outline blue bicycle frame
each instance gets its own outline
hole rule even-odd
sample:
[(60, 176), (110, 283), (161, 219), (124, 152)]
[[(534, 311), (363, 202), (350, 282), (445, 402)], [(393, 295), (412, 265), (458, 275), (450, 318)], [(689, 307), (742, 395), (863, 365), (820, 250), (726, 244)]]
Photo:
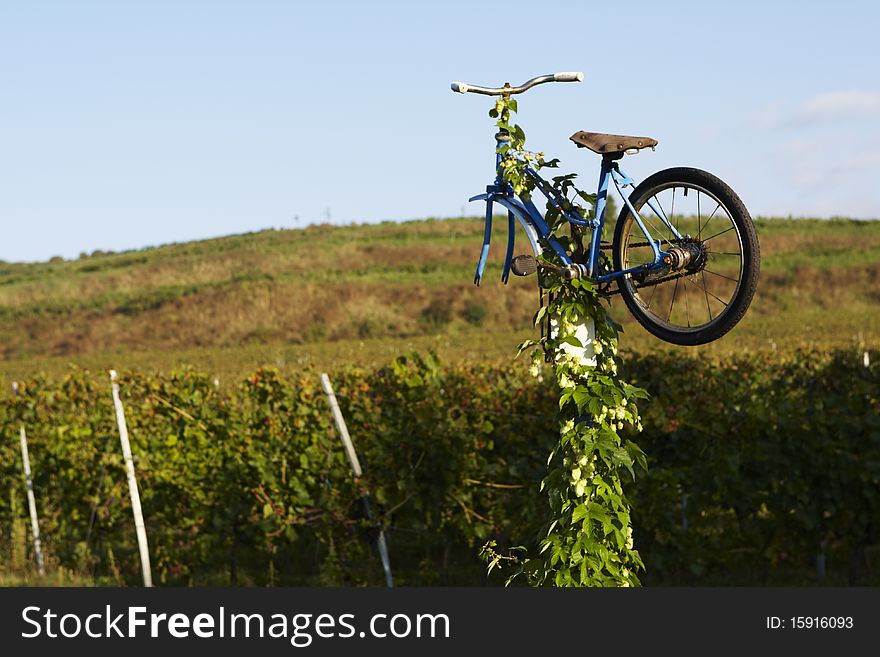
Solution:
[[(574, 263), (557, 240), (551, 235), (550, 228), (542, 214), (530, 199), (515, 196), (511, 185), (503, 180), (501, 173), (502, 154), (496, 147), (496, 178), (493, 184), (487, 186), (486, 193), (471, 197), (469, 201), (486, 200), (486, 207), (484, 239), (474, 278), (475, 284), (480, 285), (487, 259), (491, 238), (494, 204), (498, 204), (508, 210), (508, 242), (502, 277), (504, 284), (508, 281), (515, 244), (515, 229), (517, 220), (523, 228), (536, 257), (541, 256), (544, 243), (549, 246), (564, 266), (575, 266), (587, 277), (603, 283), (631, 273), (662, 268), (667, 253), (661, 249), (661, 241), (653, 238), (641, 217), (621, 189), (634, 185), (634, 181), (619, 168), (616, 157), (605, 155), (602, 160), (593, 218), (585, 219), (575, 210), (564, 210), (565, 204), (554, 189), (531, 167), (526, 167), (526, 173), (553, 208), (559, 210), (566, 220), (575, 225), (590, 228), (592, 232), (586, 264)], [(596, 275), (598, 268), (609, 182), (611, 181), (651, 246), (654, 257), (652, 262), (621, 270)], [(684, 239), (652, 198), (647, 204), (677, 240)], [(499, 133), (494, 136), (499, 147), (510, 139), (507, 135)]]

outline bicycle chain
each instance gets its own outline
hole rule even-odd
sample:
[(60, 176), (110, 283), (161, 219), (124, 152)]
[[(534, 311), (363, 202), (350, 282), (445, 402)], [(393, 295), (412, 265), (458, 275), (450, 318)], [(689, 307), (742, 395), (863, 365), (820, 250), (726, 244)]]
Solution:
[[(650, 242), (638, 242), (634, 243), (629, 243), (627, 247), (648, 247), (652, 246)], [(602, 242), (600, 245), (600, 249), (605, 250), (610, 250), (613, 245), (607, 242)]]
[[(653, 286), (687, 276), (689, 272), (675, 274), (636, 286), (633, 286), (635, 290)], [(600, 295), (606, 297), (612, 296), (616, 294), (620, 294), (619, 286), (615, 291), (599, 291)]]

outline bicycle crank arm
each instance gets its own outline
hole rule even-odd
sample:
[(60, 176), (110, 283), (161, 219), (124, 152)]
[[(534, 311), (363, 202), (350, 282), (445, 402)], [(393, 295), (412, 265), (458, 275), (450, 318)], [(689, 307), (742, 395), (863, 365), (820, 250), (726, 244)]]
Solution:
[(562, 267), (538, 260), (533, 255), (523, 254), (512, 259), (511, 264), (511, 271), (518, 276), (527, 276), (535, 273), (539, 268), (553, 272), (559, 275), (565, 280), (573, 280), (587, 277), (587, 270), (585, 266), (575, 263)]

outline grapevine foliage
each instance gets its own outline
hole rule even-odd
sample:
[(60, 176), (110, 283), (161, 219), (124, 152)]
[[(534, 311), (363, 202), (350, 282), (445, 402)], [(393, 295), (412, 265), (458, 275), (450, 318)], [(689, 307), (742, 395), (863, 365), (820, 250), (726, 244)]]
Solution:
[[(484, 585), (486, 570), (473, 560), (474, 551), (494, 537), (500, 545), (531, 545), (536, 536), (547, 537), (547, 498), (534, 490), (546, 471), (547, 455), (561, 438), (549, 418), (558, 409), (559, 389), (528, 375), (524, 368), (445, 364), (426, 355), (400, 357), (386, 368), (332, 372), (332, 380), (365, 474), (357, 487), (314, 370), (283, 374), (265, 369), (215, 387), (212, 375), (187, 370), (159, 375), (119, 372), (157, 585), (383, 585), (384, 578), (376, 551), (373, 524), (363, 519), (362, 486), (370, 492), (375, 518), (385, 529), (396, 584), (407, 585)], [(638, 406), (645, 430), (637, 438), (651, 458), (650, 471), (624, 486), (632, 505), (633, 530), (648, 570), (638, 576), (648, 585), (803, 585), (814, 583), (815, 555), (827, 553), (828, 583), (879, 583), (870, 558), (877, 545), (880, 496), (880, 356), (874, 348), (866, 368), (861, 351), (739, 355), (718, 360), (663, 352), (646, 355), (631, 353), (618, 365), (625, 379), (656, 392)], [(20, 383), (20, 397), (0, 392), (0, 577), (33, 563), (26, 492), (19, 446), (19, 426), (26, 426), (46, 571), (72, 570), (104, 584), (140, 584), (140, 563), (107, 373), (75, 370), (63, 378), (33, 377)], [(638, 425), (623, 419), (622, 439), (636, 439)]]

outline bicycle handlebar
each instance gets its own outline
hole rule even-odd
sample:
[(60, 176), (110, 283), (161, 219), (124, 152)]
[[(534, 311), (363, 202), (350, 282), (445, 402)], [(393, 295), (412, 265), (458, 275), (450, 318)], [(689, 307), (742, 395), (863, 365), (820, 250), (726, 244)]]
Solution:
[(491, 88), (478, 86), (456, 81), (451, 83), (451, 88), (454, 92), (463, 93), (476, 93), (486, 95), (500, 95), (505, 94), (510, 95), (522, 93), (536, 85), (549, 82), (579, 82), (583, 80), (584, 76), (583, 72), (556, 72), (558, 73), (545, 75), (533, 78), (518, 87), (513, 87), (507, 86), (500, 88)]

